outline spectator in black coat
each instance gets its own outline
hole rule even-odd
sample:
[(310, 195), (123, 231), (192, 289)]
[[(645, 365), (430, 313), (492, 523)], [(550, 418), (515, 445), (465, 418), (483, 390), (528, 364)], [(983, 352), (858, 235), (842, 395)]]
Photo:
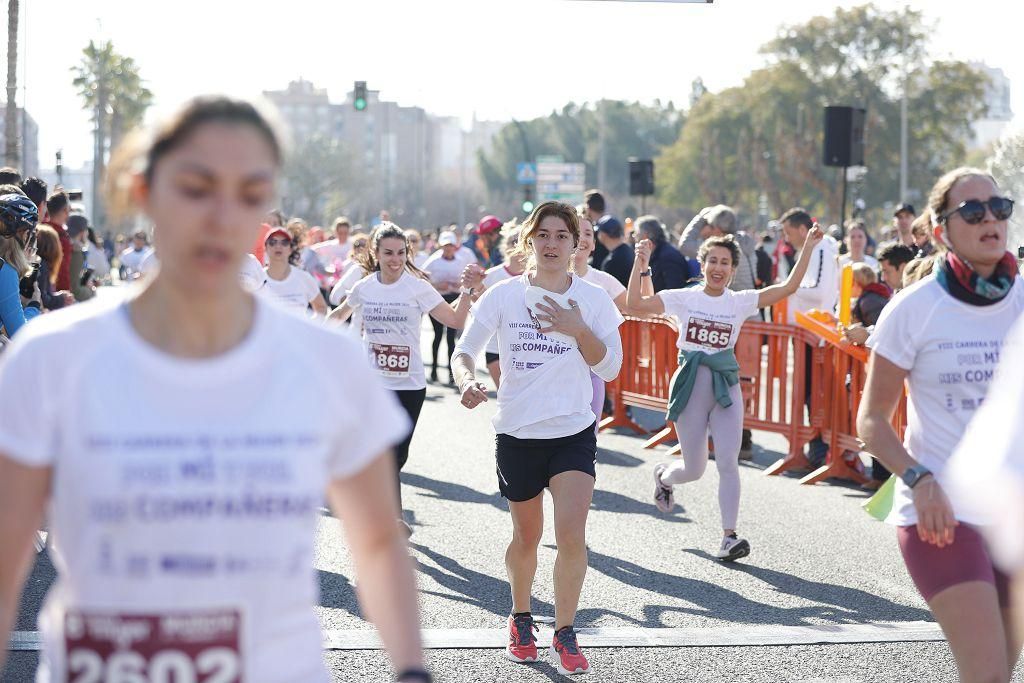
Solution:
[(600, 269), (612, 275), (622, 283), (624, 287), (628, 287), (629, 278), (632, 270), (634, 257), (634, 249), (625, 242), (625, 236), (623, 226), (618, 219), (610, 215), (605, 215), (596, 223), (595, 230), (598, 240), (607, 250), (608, 254), (603, 261)]
[(653, 248), (650, 258), (650, 266), (653, 289), (656, 293), (666, 289), (676, 289), (683, 288), (691, 277), (689, 264), (677, 248), (667, 242), (666, 231), (664, 226), (658, 218), (652, 215), (645, 215), (637, 219), (636, 226), (639, 233), (638, 239), (646, 239), (652, 242)]

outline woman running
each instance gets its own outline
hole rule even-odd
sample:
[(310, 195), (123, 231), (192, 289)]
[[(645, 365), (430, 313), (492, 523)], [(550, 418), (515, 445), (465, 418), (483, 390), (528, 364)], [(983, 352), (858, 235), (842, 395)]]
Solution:
[[(1024, 308), (1024, 293), (1014, 256), (1006, 250), (1008, 222), (1014, 202), (1002, 195), (992, 175), (979, 169), (959, 168), (938, 179), (929, 196), (934, 235), (950, 249), (937, 265), (935, 273), (904, 290), (885, 307), (867, 344), (872, 351), (857, 423), (859, 434), (872, 454), (900, 478), (895, 483), (895, 501), (887, 521), (897, 526), (897, 539), (910, 576), (944, 631), (963, 681), (1007, 681), (1020, 652), (1021, 634), (1011, 627), (1008, 577), (995, 568), (979, 532), (987, 517), (960, 493), (947, 465), (971, 418), (984, 403), (1005, 336)], [(902, 444), (890, 421), (907, 382), (909, 398), (908, 423)]]
[[(397, 468), (396, 477), (408, 460), (410, 444), (426, 394), (426, 385), (420, 338), (423, 313), (452, 329), (463, 329), (470, 308), (472, 289), (464, 290), (454, 306), (445, 302), (423, 273), (413, 264), (406, 233), (393, 223), (382, 223), (373, 234), (369, 248), (361, 258), (362, 268), (370, 274), (355, 284), (348, 294), (344, 304), (330, 314), (329, 320), (344, 322), (356, 311), (361, 315), (360, 333), (371, 365), (382, 378), (384, 386), (393, 391), (410, 419), (413, 428), (395, 448)], [(412, 534), (412, 528), (401, 519), (407, 534)], [(400, 504), (401, 500), (401, 481), (397, 478)]]
[[(7, 642), (43, 512), (49, 510), (53, 558), (60, 571), (39, 618), (44, 648), (36, 681), (237, 681), (271, 683), (331, 681), (323, 661), (321, 628), (315, 612), (314, 537), (324, 493), (344, 524), (357, 569), (362, 605), (377, 627), (402, 681), (425, 681), (413, 576), (406, 544), (397, 525), (390, 448), (407, 425), (407, 417), (365, 364), (359, 345), (324, 327), (294, 315), (242, 290), (237, 273), (274, 195), (282, 161), (278, 138), (266, 119), (249, 103), (216, 97), (192, 100), (136, 154), (122, 146), (110, 165), (112, 188), (129, 196), (154, 226), (162, 267), (124, 302), (80, 304), (39, 318), (15, 339), (0, 368), (0, 395), (15, 396), (0, 426), (0, 642)], [(132, 377), (102, 402), (80, 402), (71, 415), (43, 396), (83, 396), (108, 382), (113, 373)], [(342, 375), (321, 372), (325, 357), (346, 367)], [(296, 386), (317, 398), (295, 409)]]
[(267, 235), (265, 241), (265, 252), (268, 263), (266, 270), (266, 282), (262, 292), (288, 309), (304, 313), (311, 307), (317, 316), (327, 315), (327, 307), (314, 277), (304, 270), (291, 262), (297, 252), (297, 245), (288, 229), (281, 227), (272, 229)]
[(750, 554), (750, 542), (738, 536), (736, 530), (740, 500), (740, 481), (738, 463), (743, 424), (743, 402), (739, 385), (739, 368), (734, 351), (743, 323), (761, 308), (771, 306), (794, 293), (805, 275), (812, 252), (824, 235), (816, 224), (808, 233), (797, 263), (785, 282), (759, 290), (732, 291), (728, 286), (736, 272), (741, 256), (739, 246), (731, 236), (710, 237), (701, 245), (698, 255), (704, 277), (703, 286), (662, 291), (650, 296), (642, 295), (641, 282), (649, 276), (649, 258), (652, 246), (648, 239), (638, 243), (627, 296), (630, 312), (646, 315), (672, 315), (679, 321), (679, 367), (672, 379), (667, 420), (674, 422), (682, 453), (681, 460), (656, 465), (654, 501), (659, 511), (669, 514), (675, 506), (673, 486), (695, 481), (702, 477), (707, 466), (709, 430), (715, 446), (715, 460), (719, 475), (719, 502), (724, 536), (716, 556), (722, 561), (734, 561)]
[(472, 409), (487, 399), (486, 389), (475, 376), (475, 360), (493, 334), (498, 335), (502, 376), (495, 417), (497, 474), (500, 492), (509, 501), (514, 533), (505, 557), (512, 592), (512, 614), (508, 619), (509, 643), (505, 652), (513, 661), (532, 662), (538, 658), (531, 609), (531, 590), (537, 565), (537, 550), (543, 531), (543, 490), (550, 490), (554, 503), (557, 556), (554, 567), (555, 629), (551, 650), (560, 674), (587, 673), (590, 665), (578, 646), (573, 624), (587, 567), (585, 528), (595, 482), (596, 437), (592, 398), (591, 370), (607, 382), (617, 377), (623, 355), (618, 330), (623, 319), (603, 290), (567, 272), (579, 238), (579, 224), (573, 207), (550, 200), (537, 206), (524, 223), (517, 248), (528, 260), (526, 273), (491, 287), (473, 307), (471, 320), (452, 357), (465, 407)]
[(31, 272), (29, 253), (34, 250), (36, 226), (38, 221), (38, 209), (23, 193), (11, 193), (0, 195), (0, 324), (1, 332), (8, 338), (13, 337), (27, 321), (40, 314), (42, 306), (38, 281), (30, 297), (23, 296), (20, 289), (20, 279)]
[[(469, 256), (460, 253), (460, 246), (454, 231), (444, 231), (439, 238), (439, 249), (425, 261), (423, 269), (429, 276), (431, 282), (441, 295), (444, 301), (448, 303), (454, 302), (458, 296), (464, 269), (473, 262), (472, 251), (465, 249)], [(433, 318), (431, 318), (434, 334), (431, 346), (432, 354), (432, 363), (430, 375), (431, 382), (438, 382), (438, 359), (442, 338), (446, 338), (449, 361), (449, 385), (455, 385), (455, 380), (451, 365), (451, 359), (455, 346), (456, 330)]]
[[(503, 226), (500, 247), (504, 262), (487, 270), (484, 274), (481, 283), (481, 292), (505, 280), (521, 276), (525, 269), (526, 259), (517, 249), (520, 230), (514, 221)], [(493, 335), (485, 349), (485, 358), (488, 371), (497, 390), (500, 386), (501, 371), (500, 366), (500, 353), (497, 335)], [(471, 263), (470, 268), (476, 268)]]

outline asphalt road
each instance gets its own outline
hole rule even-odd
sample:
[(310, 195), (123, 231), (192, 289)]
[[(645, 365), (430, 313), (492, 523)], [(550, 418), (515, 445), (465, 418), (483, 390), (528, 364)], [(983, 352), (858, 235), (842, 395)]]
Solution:
[[(730, 566), (712, 559), (721, 534), (713, 466), (702, 480), (676, 491), (686, 510), (667, 517), (657, 513), (651, 501), (651, 467), (664, 457), (664, 449), (641, 450), (642, 440), (629, 433), (604, 433), (599, 437), (598, 480), (588, 527), (590, 567), (580, 605), (577, 627), (721, 628), (730, 626), (754, 629), (762, 625), (834, 625), (932, 620), (900, 560), (893, 529), (869, 518), (859, 507), (866, 495), (854, 488), (833, 484), (801, 487), (793, 476), (765, 477), (761, 470), (776, 459), (785, 442), (772, 435), (755, 432), (755, 461), (741, 466), (743, 494), (739, 527), (754, 549), (748, 559)], [(501, 628), (511, 606), (502, 557), (511, 533), (508, 512), (497, 491), (493, 459), (492, 402), (471, 413), (459, 405), (453, 388), (431, 385), (404, 477), (404, 505), (415, 530), (411, 551), (416, 558), (424, 628)], [(588, 648), (593, 670), (587, 681), (955, 681), (954, 663), (945, 642), (726, 647)], [(356, 579), (336, 520), (322, 517), (315, 561), (322, 593), (318, 613), (326, 629), (366, 629), (352, 589)], [(535, 681), (563, 679), (545, 659), (533, 666), (512, 664), (495, 649), (431, 650), (429, 660), (439, 681)], [(389, 681), (391, 674), (382, 651), (325, 651), (335, 681)], [(542, 543), (533, 610), (536, 615), (553, 616), (552, 567), (555, 552), (548, 499), (546, 536)], [(41, 555), (25, 589), (17, 629), (32, 630), (40, 601), (54, 574), (46, 555)], [(37, 653), (12, 653), (2, 683), (30, 681)]]

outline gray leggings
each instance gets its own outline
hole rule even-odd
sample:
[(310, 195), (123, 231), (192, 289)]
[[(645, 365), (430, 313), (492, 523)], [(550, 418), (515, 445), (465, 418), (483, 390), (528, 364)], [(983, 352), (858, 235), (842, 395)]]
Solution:
[(742, 435), (743, 409), (741, 391), (738, 385), (730, 387), (731, 407), (724, 408), (714, 399), (710, 369), (700, 365), (689, 401), (675, 423), (683, 458), (671, 462), (661, 474), (662, 483), (676, 485), (698, 480), (703, 476), (708, 462), (708, 428), (714, 441), (715, 460), (719, 475), (719, 503), (723, 529), (736, 529), (740, 497), (740, 483), (738, 461)]

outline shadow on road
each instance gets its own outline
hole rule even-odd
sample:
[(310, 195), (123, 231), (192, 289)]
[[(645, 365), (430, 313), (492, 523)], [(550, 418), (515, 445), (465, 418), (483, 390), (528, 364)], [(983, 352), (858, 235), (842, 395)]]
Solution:
[[(757, 602), (723, 586), (692, 578), (668, 574), (643, 567), (630, 561), (603, 554), (590, 550), (590, 568), (625, 584), (689, 603), (697, 607), (659, 605), (649, 604), (644, 606), (644, 621), (628, 620), (646, 627), (663, 627), (663, 614), (673, 612), (706, 616), (718, 620), (736, 623), (767, 624), (791, 626), (808, 625), (814, 620), (824, 620), (839, 623), (860, 623), (883, 620), (917, 621), (930, 618), (927, 612), (895, 603), (864, 591), (835, 585), (813, 582), (771, 570), (742, 564), (734, 565), (737, 571), (746, 572), (769, 583), (779, 591), (822, 603), (817, 605), (787, 608)], [(699, 551), (690, 552), (713, 561), (709, 554)]]
[(597, 453), (597, 461), (599, 465), (607, 465), (631, 468), (643, 466), (645, 461), (620, 451), (613, 450), (605, 448), (598, 448)]
[(320, 599), (319, 604), (324, 607), (344, 610), (350, 614), (360, 619), (364, 618), (360, 611), (354, 586), (347, 577), (342, 574), (329, 571), (317, 570), (317, 576), (320, 593)]
[(598, 511), (641, 515), (645, 517), (656, 517), (661, 521), (673, 523), (693, 523), (690, 519), (677, 515), (660, 515), (652, 502), (642, 502), (619, 493), (595, 488), (591, 509)]
[(48, 549), (36, 555), (35, 562), (31, 572), (27, 576), (22, 592), (17, 620), (14, 625), (14, 630), (37, 630), (37, 618), (46, 595), (57, 576), (56, 570), (51, 561)]
[(507, 506), (499, 493), (483, 493), (465, 485), (442, 481), (409, 472), (402, 472), (401, 477), (403, 483), (412, 486), (430, 491), (431, 494), (420, 493), (419, 495), (451, 501), (482, 504), (488, 504), (502, 511), (507, 511)]

